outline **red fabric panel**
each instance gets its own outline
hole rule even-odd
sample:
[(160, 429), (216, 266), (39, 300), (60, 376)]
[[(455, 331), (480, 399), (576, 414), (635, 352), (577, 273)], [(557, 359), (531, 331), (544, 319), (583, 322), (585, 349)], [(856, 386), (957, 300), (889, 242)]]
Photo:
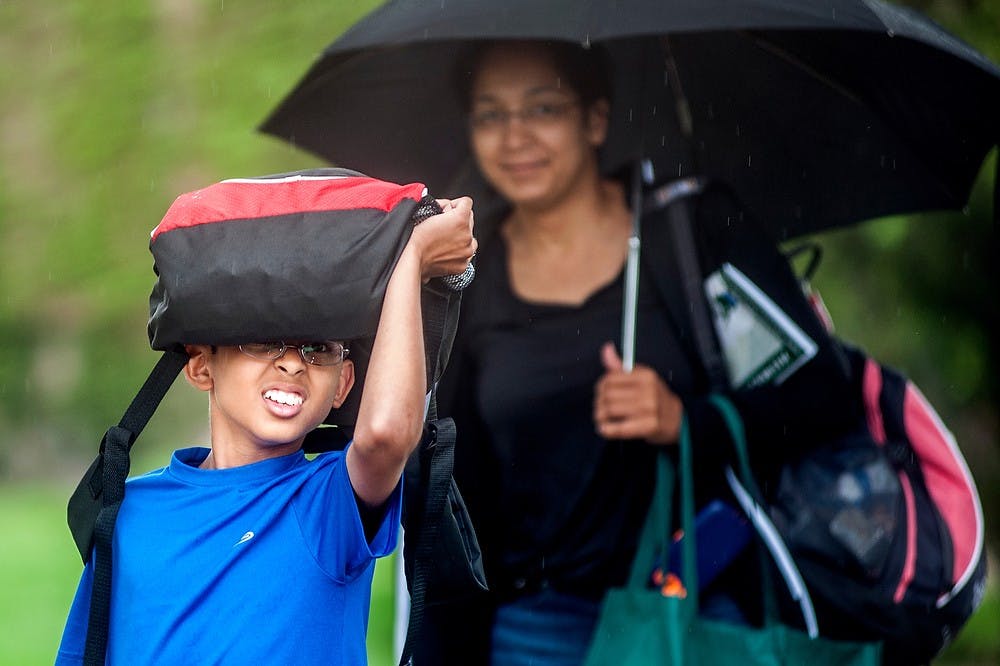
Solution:
[(917, 455), (928, 491), (948, 527), (955, 550), (952, 584), (964, 583), (979, 561), (983, 538), (983, 519), (974, 482), (954, 439), (931, 406), (915, 386), (908, 384), (904, 400), (904, 418), (907, 436)]
[(196, 191), (180, 195), (169, 208), (163, 219), (150, 235), (154, 241), (159, 234), (175, 229), (228, 220), (252, 219), (308, 212), (337, 211), (357, 209), (375, 209), (388, 212), (405, 199), (419, 201), (425, 193), (425, 186), (420, 183), (401, 185), (364, 177), (311, 177), (293, 176), (288, 178), (264, 179), (240, 179), (224, 181)]

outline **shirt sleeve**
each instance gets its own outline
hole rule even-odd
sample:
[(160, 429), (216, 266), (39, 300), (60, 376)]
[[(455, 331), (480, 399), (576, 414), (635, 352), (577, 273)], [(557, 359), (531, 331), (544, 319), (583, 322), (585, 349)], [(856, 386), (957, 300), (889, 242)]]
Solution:
[(82, 665), (84, 657), (91, 595), (93, 583), (93, 570), (89, 561), (83, 572), (74, 598), (69, 613), (55, 661), (56, 666)]
[(314, 551), (318, 564), (334, 579), (344, 581), (352, 580), (366, 570), (375, 558), (383, 557), (392, 553), (398, 540), (402, 499), (401, 484), (398, 484), (386, 502), (384, 514), (376, 532), (370, 542), (366, 538), (361, 516), (348, 474), (344, 451), (319, 455), (311, 464), (318, 465), (312, 477), (296, 498), (296, 511), (306, 539)]

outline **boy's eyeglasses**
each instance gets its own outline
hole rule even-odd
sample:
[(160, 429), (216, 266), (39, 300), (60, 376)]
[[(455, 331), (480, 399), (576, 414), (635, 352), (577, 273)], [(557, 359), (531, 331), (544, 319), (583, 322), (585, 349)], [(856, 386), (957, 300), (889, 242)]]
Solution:
[(506, 128), (513, 119), (518, 119), (527, 127), (535, 129), (544, 128), (558, 123), (574, 108), (580, 104), (576, 100), (563, 102), (544, 102), (532, 104), (520, 110), (511, 110), (493, 107), (474, 110), (469, 117), (469, 123), (474, 130), (482, 132), (493, 132)]
[(330, 341), (306, 343), (298, 345), (288, 344), (283, 342), (248, 343), (237, 345), (240, 351), (250, 357), (263, 360), (276, 360), (284, 356), (285, 352), (290, 348), (296, 349), (305, 363), (318, 366), (332, 366), (340, 364), (349, 352), (342, 343)]

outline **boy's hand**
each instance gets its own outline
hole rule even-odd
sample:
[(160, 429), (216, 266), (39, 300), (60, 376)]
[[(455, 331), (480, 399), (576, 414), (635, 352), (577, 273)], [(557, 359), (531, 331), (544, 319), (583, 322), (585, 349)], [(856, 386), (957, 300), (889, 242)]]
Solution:
[(464, 197), (454, 200), (441, 199), (437, 200), (444, 212), (427, 219), (415, 226), (406, 249), (415, 254), (420, 266), (422, 278), (426, 280), (435, 277), (462, 273), (476, 252), (478, 245), (472, 233), (474, 222), (471, 197)]

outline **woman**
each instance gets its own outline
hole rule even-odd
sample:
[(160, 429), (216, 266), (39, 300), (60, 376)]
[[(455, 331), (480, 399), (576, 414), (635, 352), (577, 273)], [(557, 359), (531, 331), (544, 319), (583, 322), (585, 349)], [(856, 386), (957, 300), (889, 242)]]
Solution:
[[(525, 42), (489, 44), (465, 61), (472, 73), (461, 84), (468, 107), (470, 145), (482, 175), (508, 205), (490, 237), (481, 238), (476, 281), (465, 294), (458, 339), (439, 393), (440, 414), (454, 417), (458, 427), (455, 475), (476, 524), (491, 590), (490, 599), (433, 611), (428, 620), (442, 643), (431, 649), (429, 663), (579, 664), (585, 654), (605, 590), (624, 582), (651, 494), (656, 450), (677, 442), (682, 414), (687, 414), (694, 436), (701, 497), (720, 493), (720, 454), (727, 449), (722, 428), (705, 402), (707, 379), (686, 350), (685, 334), (646, 276), (640, 278), (636, 368), (625, 373), (616, 350), (621, 328), (623, 268), (632, 221), (622, 182), (600, 174), (598, 152), (609, 130), (610, 89), (600, 53), (570, 45)], [(786, 430), (787, 418), (776, 428), (769, 390), (735, 398), (754, 434)], [(707, 227), (701, 234), (702, 242), (714, 242)], [(827, 364), (821, 353), (811, 365)]]

